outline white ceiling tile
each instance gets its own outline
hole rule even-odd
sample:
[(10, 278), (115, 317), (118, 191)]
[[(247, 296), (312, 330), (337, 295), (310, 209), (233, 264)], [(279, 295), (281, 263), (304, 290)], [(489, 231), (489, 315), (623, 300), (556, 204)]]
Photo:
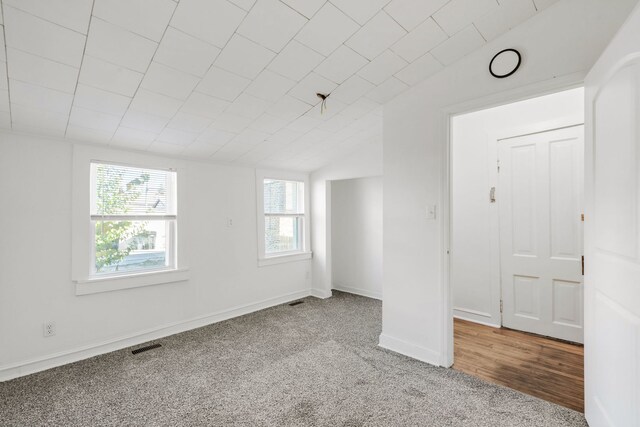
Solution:
[(86, 49), (86, 54), (132, 70), (144, 73), (147, 69), (156, 50), (158, 44), (141, 36), (137, 35), (117, 26), (97, 18), (93, 18), (91, 24)]
[(227, 113), (223, 113), (218, 117), (210, 127), (219, 130), (227, 132), (235, 133), (239, 133), (245, 129), (253, 120), (249, 118)]
[(329, 120), (334, 116), (339, 113), (347, 107), (348, 105), (336, 99), (329, 97), (325, 105), (325, 108), (322, 108), (321, 103), (315, 106), (305, 114), (306, 117), (310, 117), (325, 121)]
[(168, 96), (144, 89), (138, 90), (131, 103), (130, 108), (137, 111), (154, 115), (154, 116), (163, 117), (168, 119), (174, 116), (182, 106), (182, 101)]
[(532, 0), (501, 0), (501, 4), (494, 13), (488, 14), (481, 18), (476, 20), (474, 24), (485, 40), (490, 41), (494, 39), (528, 19), (537, 12)]
[(337, 114), (327, 121), (321, 125), (320, 125), (318, 129), (325, 130), (333, 133), (337, 132), (341, 130), (352, 123), (355, 119), (348, 116), (345, 116), (341, 114)]
[(535, 5), (537, 10), (540, 11), (545, 9), (558, 2), (558, 0), (534, 0)]
[(333, 4), (361, 25), (363, 25), (380, 11), (391, 0), (330, 0)]
[(327, 0), (281, 0), (308, 18), (311, 19), (316, 13), (323, 5)]
[(180, 154), (184, 151), (185, 147), (184, 145), (159, 141), (154, 141), (146, 150), (150, 152), (168, 155), (176, 155)]
[(85, 36), (79, 33), (44, 20), (10, 7), (4, 7), (6, 45), (12, 47), (68, 65), (79, 68), (81, 63), (85, 44)]
[(210, 158), (211, 159), (219, 162), (223, 162), (228, 163), (234, 160), (241, 155), (236, 153), (222, 152), (219, 150), (213, 154)]
[(404, 83), (394, 77), (390, 77), (389, 79), (377, 87), (367, 94), (367, 97), (378, 103), (383, 104), (389, 101), (408, 88), (408, 86)]
[(141, 84), (143, 88), (181, 100), (186, 100), (201, 79), (181, 71), (176, 70), (153, 61)]
[(203, 93), (228, 101), (234, 101), (245, 89), (252, 81), (216, 67), (212, 67), (198, 85), (196, 90)]
[(183, 146), (195, 141), (199, 133), (188, 132), (166, 127), (158, 136), (157, 141), (167, 143), (183, 145)]
[(407, 61), (412, 62), (426, 53), (444, 41), (448, 38), (447, 34), (439, 27), (433, 19), (429, 18), (392, 46), (390, 49)]
[(119, 125), (121, 117), (94, 111), (74, 106), (71, 111), (69, 120), (69, 124), (74, 126), (103, 131), (114, 133)]
[(69, 114), (73, 98), (73, 95), (66, 93), (22, 82), (11, 79), (9, 82), (10, 86), (11, 103), (31, 108), (44, 110), (61, 114)]
[(93, 15), (107, 21), (152, 40), (159, 42), (170, 20), (176, 5), (172, 0), (95, 0), (93, 11)]
[(274, 102), (279, 99), (297, 83), (269, 70), (264, 70), (248, 87), (245, 92), (265, 100)]
[[(3, 5), (7, 8), (8, 5), (51, 22), (81, 33), (86, 34), (90, 19), (93, 0), (3, 0)], [(8, 16), (7, 22), (12, 22)]]
[(184, 155), (201, 158), (207, 158), (216, 152), (220, 147), (208, 144), (201, 143), (195, 142), (188, 145), (184, 150), (182, 154)]
[(172, 26), (195, 37), (210, 43), (220, 48), (224, 47), (246, 15), (245, 11), (231, 3), (225, 0), (181, 0), (177, 8), (171, 21)]
[(142, 79), (143, 74), (112, 64), (106, 62), (102, 60), (85, 55), (80, 73), (79, 81), (88, 85), (131, 97), (136, 91)]
[(129, 109), (123, 117), (121, 125), (125, 127), (155, 133), (160, 133), (164, 128), (170, 119), (165, 117), (161, 117), (131, 109)]
[(489, 13), (495, 12), (498, 5), (497, 0), (452, 0), (434, 14), (433, 17), (438, 24), (442, 27), (444, 31), (451, 35), (455, 34), (479, 18)]
[(276, 57), (269, 65), (268, 69), (276, 72), (281, 75), (296, 81), (299, 81), (318, 65), (322, 62), (325, 57), (293, 39)]
[(268, 114), (264, 114), (255, 121), (250, 125), (250, 128), (266, 133), (273, 134), (283, 128), (287, 125), (288, 121)]
[(287, 145), (294, 141), (304, 134), (301, 132), (294, 131), (288, 128), (284, 128), (269, 137), (268, 140), (273, 143), (281, 145)]
[(73, 67), (56, 62), (15, 49), (11, 48), (7, 48), (9, 77), (53, 89), (72, 94), (74, 93), (79, 72), (78, 68)]
[(111, 143), (116, 145), (133, 147), (138, 148), (146, 148), (158, 137), (158, 133), (151, 132), (120, 126), (113, 136)]
[(179, 30), (168, 27), (165, 35), (154, 57), (154, 61), (158, 62), (184, 72), (203, 77), (209, 69), (220, 52), (219, 48), (195, 38)]
[(407, 62), (391, 51), (387, 50), (377, 57), (372, 62), (361, 69), (358, 74), (359, 75), (372, 83), (378, 85), (385, 81), (391, 76), (406, 66)]
[(386, 13), (383, 11), (379, 13), (346, 42), (347, 45), (370, 60), (376, 57), (408, 33), (395, 21)]
[(331, 93), (331, 99), (336, 99), (347, 104), (351, 104), (373, 89), (374, 85), (368, 81), (357, 75), (354, 75), (342, 84)]
[(122, 117), (128, 108), (131, 102), (131, 98), (111, 92), (81, 84), (78, 85), (72, 105), (84, 108), (117, 116)]
[(204, 143), (217, 146), (221, 146), (225, 144), (237, 136), (237, 134), (220, 130), (210, 127), (209, 126), (196, 140), (196, 142)]
[(239, 7), (245, 10), (245, 11), (249, 11), (253, 6), (255, 4), (256, 0), (228, 0), (230, 1)]
[(253, 120), (257, 119), (271, 104), (269, 102), (244, 93), (239, 96), (226, 110), (227, 113), (249, 118)]
[(301, 132), (304, 133), (308, 132), (322, 124), (323, 122), (322, 120), (305, 115), (300, 117), (288, 125), (287, 129), (297, 132)]
[(309, 74), (289, 92), (290, 95), (311, 105), (319, 104), (320, 100), (315, 93), (330, 94), (337, 86), (335, 83), (313, 72)]
[(8, 85), (7, 68), (5, 63), (0, 63), (0, 90), (5, 91), (3, 90), (8, 90)]
[(451, 0), (393, 0), (384, 8), (387, 13), (408, 31), (412, 30)]
[(278, 52), (282, 50), (285, 46), (309, 20), (279, 0), (258, 0), (238, 29), (238, 33), (255, 42), (273, 51)]
[(315, 69), (316, 73), (338, 84), (342, 83), (365, 65), (370, 62), (366, 59), (346, 46), (342, 45), (337, 49), (324, 61)]
[(354, 21), (330, 3), (328, 1), (313, 17), (295, 37), (298, 41), (324, 55), (328, 56), (346, 40), (359, 29), (359, 25)]
[(183, 131), (188, 132), (200, 133), (204, 131), (213, 120), (199, 115), (190, 114), (182, 112), (178, 112), (172, 119), (167, 126), (168, 128), (175, 129)]
[(355, 119), (359, 119), (366, 114), (372, 111), (381, 105), (367, 98), (361, 98), (355, 102), (344, 109), (340, 114), (343, 116)]
[(431, 53), (439, 62), (446, 66), (449, 65), (458, 60), (485, 44), (485, 41), (474, 26), (470, 26), (456, 34), (432, 50)]
[(249, 149), (265, 141), (270, 135), (264, 132), (262, 132), (252, 129), (245, 129), (225, 146), (221, 151), (227, 151), (226, 149), (228, 148), (232, 150), (237, 149), (244, 148)]
[(6, 90), (0, 90), (0, 112), (9, 112), (11, 111), (9, 102), (9, 98), (8, 89), (4, 89)]
[(66, 130), (65, 136), (70, 139), (82, 142), (86, 142), (106, 144), (110, 141), (112, 137), (114, 132), (110, 131), (91, 129), (77, 126), (69, 124)]
[(259, 74), (274, 57), (275, 53), (239, 35), (234, 35), (227, 45), (220, 54), (215, 62), (216, 66), (246, 78), (253, 79)]
[(0, 128), (10, 130), (11, 128), (11, 117), (10, 113), (4, 112), (0, 112)]
[(181, 111), (187, 113), (194, 114), (213, 119), (222, 113), (230, 104), (230, 102), (197, 92), (193, 92), (181, 108)]
[(395, 75), (398, 79), (411, 86), (416, 84), (430, 77), (444, 68), (429, 52), (396, 74)]
[(278, 117), (287, 121), (291, 121), (298, 117), (302, 116), (306, 112), (312, 108), (312, 106), (289, 95), (287, 95), (268, 108), (267, 113), (274, 116)]
[(63, 136), (68, 122), (68, 112), (63, 114), (25, 106), (19, 105), (12, 102), (11, 110), (12, 124), (12, 128), (15, 130), (36, 131), (41, 130), (50, 130), (56, 135)]
[[(0, 33), (0, 46), (6, 46), (4, 33), (4, 29), (2, 26)], [(4, 49), (0, 49), (0, 61), (5, 62), (7, 61), (6, 52), (2, 51)], [(0, 16), (2, 15), (0, 10)]]

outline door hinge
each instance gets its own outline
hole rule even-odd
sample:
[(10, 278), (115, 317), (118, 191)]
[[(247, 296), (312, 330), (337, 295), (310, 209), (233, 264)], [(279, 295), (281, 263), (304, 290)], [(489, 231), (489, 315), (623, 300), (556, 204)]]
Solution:
[(584, 255), (582, 255), (581, 258), (581, 273), (583, 277), (585, 273), (585, 266)]
[(497, 171), (499, 174), (500, 170), (500, 161), (498, 158), (497, 163)]
[(500, 313), (503, 313), (503, 302), (504, 301), (500, 300)]
[(585, 221), (585, 217), (584, 214), (585, 213), (581, 214), (581, 221), (584, 222)]

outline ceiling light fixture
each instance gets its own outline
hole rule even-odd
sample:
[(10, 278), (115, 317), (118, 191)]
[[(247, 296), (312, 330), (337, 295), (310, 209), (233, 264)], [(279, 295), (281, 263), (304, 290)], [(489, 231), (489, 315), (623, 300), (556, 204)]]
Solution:
[(323, 114), (325, 112), (327, 108), (326, 103), (327, 98), (331, 95), (329, 94), (316, 93), (316, 96), (322, 100), (321, 103), (321, 114)]

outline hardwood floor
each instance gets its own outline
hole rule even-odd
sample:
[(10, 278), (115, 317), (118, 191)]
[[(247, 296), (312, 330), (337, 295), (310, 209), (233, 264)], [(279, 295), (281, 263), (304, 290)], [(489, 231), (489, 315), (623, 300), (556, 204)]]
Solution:
[(582, 346), (572, 344), (517, 331), (501, 328), (494, 328), (462, 320), (454, 319), (454, 369), (458, 370), (494, 383), (500, 384), (584, 413), (584, 370), (583, 366), (584, 354)]

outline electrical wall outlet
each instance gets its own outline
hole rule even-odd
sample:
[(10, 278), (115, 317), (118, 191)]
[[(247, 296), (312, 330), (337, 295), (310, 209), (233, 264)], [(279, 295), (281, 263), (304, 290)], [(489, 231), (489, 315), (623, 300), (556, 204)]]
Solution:
[(55, 322), (47, 322), (43, 324), (43, 336), (46, 337), (54, 336), (56, 333), (56, 326)]

